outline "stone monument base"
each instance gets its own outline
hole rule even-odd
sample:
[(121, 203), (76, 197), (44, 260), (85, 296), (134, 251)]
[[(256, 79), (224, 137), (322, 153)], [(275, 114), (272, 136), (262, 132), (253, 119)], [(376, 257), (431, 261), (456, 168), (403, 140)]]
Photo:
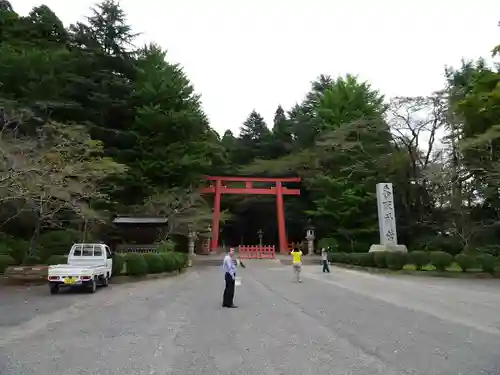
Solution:
[(395, 245), (388, 245), (374, 244), (370, 246), (369, 252), (383, 252), (381, 251), (390, 252), (402, 252), (407, 253), (408, 251), (406, 245), (399, 245), (401, 244)]

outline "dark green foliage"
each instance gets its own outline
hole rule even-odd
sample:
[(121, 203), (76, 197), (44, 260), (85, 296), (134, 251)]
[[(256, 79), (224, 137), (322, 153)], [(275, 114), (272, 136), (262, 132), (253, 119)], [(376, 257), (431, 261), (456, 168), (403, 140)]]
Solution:
[(27, 256), (24, 260), (23, 264), (26, 265), (38, 265), (42, 264), (42, 259), (36, 256)]
[(463, 272), (465, 272), (468, 270), (473, 268), (476, 264), (476, 258), (472, 256), (463, 253), (455, 256), (455, 262), (459, 265)]
[(127, 275), (134, 276), (145, 276), (148, 272), (148, 265), (145, 260), (143, 254), (133, 253), (129, 253), (125, 255), (126, 271)]
[(0, 274), (4, 273), (5, 269), (9, 266), (15, 265), (16, 263), (16, 261), (12, 257), (8, 255), (0, 254)]
[(318, 248), (320, 249), (324, 248), (329, 252), (338, 252), (339, 250), (339, 246), (338, 241), (334, 238), (322, 238), (318, 243)]
[(451, 236), (436, 236), (430, 240), (430, 241), (427, 245), (427, 251), (443, 251), (454, 256), (462, 252), (463, 248), (463, 244), (460, 238)]
[(164, 269), (163, 258), (160, 254), (151, 253), (147, 253), (143, 255), (145, 261), (146, 261), (148, 269), (148, 273), (153, 274), (159, 273), (163, 272)]
[(0, 254), (6, 254), (12, 256), (15, 260), (17, 264), (21, 264), (29, 247), (28, 241), (23, 240), (5, 236), (0, 240)]
[(481, 254), (478, 258), (478, 260), (483, 270), (484, 271), (490, 273), (494, 273), (495, 268), (498, 264), (498, 259), (492, 255), (490, 254)]
[(374, 259), (375, 265), (379, 268), (387, 268), (387, 259), (386, 261), (387, 252), (374, 252)]
[(158, 249), (158, 252), (161, 253), (175, 251), (176, 243), (170, 240), (161, 244)]
[(409, 263), (414, 264), (417, 270), (420, 270), (430, 262), (430, 257), (429, 252), (416, 250), (415, 251), (411, 251), (409, 254)]
[(112, 270), (112, 277), (120, 275), (122, 273), (124, 264), (125, 264), (125, 256), (120, 254), (115, 253), (113, 257)]
[(430, 261), (433, 266), (439, 271), (444, 271), (452, 264), (453, 260), (453, 256), (450, 254), (443, 251), (433, 251), (431, 252), (430, 253)]
[(408, 257), (407, 253), (397, 251), (395, 252), (387, 252), (386, 255), (386, 263), (388, 268), (392, 270), (401, 270), (405, 265), (407, 263)]
[(45, 233), (41, 235), (38, 240), (38, 245), (40, 257), (43, 261), (47, 259), (53, 255), (67, 255), (69, 252), (73, 244), (79, 242), (80, 238), (80, 232), (73, 230), (58, 230)]
[(51, 255), (47, 260), (46, 264), (47, 263), (49, 265), (66, 264), (68, 263), (68, 259), (67, 256), (63, 255)]

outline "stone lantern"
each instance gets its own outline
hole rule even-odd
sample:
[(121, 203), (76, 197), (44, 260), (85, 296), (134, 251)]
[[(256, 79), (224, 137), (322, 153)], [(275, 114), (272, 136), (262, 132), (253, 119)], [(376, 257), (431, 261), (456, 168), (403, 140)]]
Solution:
[(259, 229), (257, 233), (258, 235), (259, 241), (259, 245), (262, 246), (263, 242), (263, 235), (264, 233), (262, 229)]
[(314, 246), (315, 234), (314, 230), (315, 230), (314, 226), (311, 224), (311, 220), (309, 218), (306, 228), (306, 237), (308, 248), (308, 254), (312, 256), (314, 255)]

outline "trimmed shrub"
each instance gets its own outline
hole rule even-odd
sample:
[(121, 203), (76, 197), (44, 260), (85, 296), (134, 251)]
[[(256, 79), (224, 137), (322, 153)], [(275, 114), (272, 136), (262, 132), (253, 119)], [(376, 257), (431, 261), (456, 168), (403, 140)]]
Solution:
[(3, 237), (0, 241), (0, 254), (10, 255), (16, 262), (16, 264), (21, 264), (28, 250), (29, 246), (29, 241), (21, 239), (9, 237)]
[(344, 264), (353, 264), (354, 258), (352, 253), (345, 253), (342, 259)]
[(399, 252), (400, 251), (396, 251), (394, 252), (387, 252), (386, 255), (386, 263), (388, 268), (392, 270), (400, 270), (403, 268), (407, 261), (408, 257), (407, 253)]
[(125, 255), (126, 271), (128, 275), (135, 276), (145, 276), (148, 272), (148, 265), (145, 260), (143, 254), (133, 253), (129, 253)]
[(374, 255), (373, 251), (372, 253), (360, 253), (359, 256), (359, 261), (361, 266), (366, 267), (375, 267)]
[(387, 252), (379, 251), (375, 252), (374, 253), (374, 259), (375, 265), (379, 268), (387, 268), (386, 255)]
[(496, 263), (498, 262), (497, 258), (490, 254), (481, 254), (478, 258), (480, 264), (484, 272), (487, 272), (492, 274), (495, 272), (495, 268), (498, 264)]
[(465, 272), (469, 269), (472, 269), (476, 264), (476, 259), (472, 256), (463, 253), (455, 256), (455, 262), (459, 265), (463, 272)]
[(362, 266), (362, 256), (365, 254), (359, 253), (352, 253), (350, 254), (351, 264), (358, 266)]
[(23, 263), (25, 265), (39, 265), (43, 263), (41, 259), (39, 257), (35, 256), (29, 256), (27, 257), (26, 257)]
[(16, 263), (15, 259), (9, 255), (4, 254), (0, 254), (0, 274), (2, 274), (4, 273), (6, 268), (9, 266), (15, 265)]
[(444, 271), (452, 264), (453, 260), (453, 256), (450, 254), (443, 251), (434, 251), (430, 252), (430, 260), (432, 264), (436, 269), (440, 271)]
[(125, 264), (125, 257), (122, 255), (114, 254), (113, 258), (112, 269), (112, 277), (120, 275), (122, 273), (124, 264)]
[(163, 272), (172, 272), (176, 269), (175, 266), (175, 262), (173, 254), (173, 252), (169, 252), (165, 253), (160, 253), (161, 258), (162, 256), (163, 264)]
[(174, 256), (176, 269), (181, 269), (187, 267), (188, 261), (188, 253), (174, 252)]
[(425, 251), (416, 250), (409, 253), (409, 261), (410, 263), (415, 265), (416, 269), (416, 270), (420, 270), (430, 262), (430, 257), (429, 253)]
[(47, 263), (48, 265), (67, 264), (68, 262), (67, 256), (63, 255), (53, 255), (48, 258)]
[(163, 259), (159, 254), (153, 253), (147, 253), (143, 255), (145, 261), (146, 261), (148, 269), (148, 273), (153, 274), (155, 274), (163, 272), (164, 267), (163, 263)]
[(459, 237), (455, 236), (444, 236), (440, 235), (431, 239), (427, 244), (427, 249), (433, 251), (442, 251), (452, 255), (453, 256), (458, 254), (462, 252), (463, 248), (463, 243)]

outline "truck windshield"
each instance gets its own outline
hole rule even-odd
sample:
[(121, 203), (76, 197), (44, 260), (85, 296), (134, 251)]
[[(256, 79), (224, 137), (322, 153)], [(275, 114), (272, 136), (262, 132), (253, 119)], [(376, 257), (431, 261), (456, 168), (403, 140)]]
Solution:
[(98, 246), (91, 244), (84, 244), (82, 245), (76, 245), (74, 251), (74, 256), (101, 256), (102, 254), (102, 249)]

